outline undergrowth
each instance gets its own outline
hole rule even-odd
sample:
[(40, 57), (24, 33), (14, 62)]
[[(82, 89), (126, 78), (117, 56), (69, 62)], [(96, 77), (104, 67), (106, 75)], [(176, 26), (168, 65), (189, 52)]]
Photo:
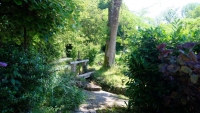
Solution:
[[(111, 68), (109, 69), (100, 68), (102, 67), (103, 57), (101, 57), (105, 54), (98, 54), (95, 62), (96, 65), (93, 65), (93, 69), (94, 67), (97, 71), (94, 74), (93, 78), (94, 82), (95, 82), (100, 85), (103, 89), (104, 90), (109, 91), (116, 94), (121, 94), (125, 95), (125, 89), (126, 85), (125, 85), (128, 80), (128, 77), (123, 74), (124, 67), (123, 65), (119, 65), (119, 59), (115, 60), (117, 61), (117, 64)], [(119, 55), (116, 55), (116, 58), (120, 58)]]
[(104, 109), (100, 110), (97, 110), (96, 113), (129, 113), (129, 111), (127, 111), (127, 109), (123, 107), (113, 107)]

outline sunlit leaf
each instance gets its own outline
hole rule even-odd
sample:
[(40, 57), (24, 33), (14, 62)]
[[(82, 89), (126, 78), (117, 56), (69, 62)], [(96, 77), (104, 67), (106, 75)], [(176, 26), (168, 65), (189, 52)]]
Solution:
[(192, 74), (191, 73), (190, 78), (191, 82), (195, 84), (196, 83), (197, 83), (199, 76), (200, 75)]
[(14, 2), (18, 5), (22, 5), (22, 0), (14, 0)]
[(181, 71), (188, 74), (192, 73), (192, 71), (189, 67), (185, 66), (181, 66), (180, 72)]

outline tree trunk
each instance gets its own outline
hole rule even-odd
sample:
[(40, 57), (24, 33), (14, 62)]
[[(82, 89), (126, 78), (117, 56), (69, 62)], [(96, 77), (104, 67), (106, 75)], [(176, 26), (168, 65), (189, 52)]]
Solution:
[(109, 39), (106, 43), (106, 47), (104, 61), (104, 65), (102, 65), (106, 68), (109, 68), (113, 66), (114, 64), (115, 59), (116, 45), (116, 41), (118, 26), (119, 13), (122, 2), (122, 0), (111, 0), (110, 3), (109, 9), (108, 12), (108, 24), (109, 32), (108, 37), (109, 35)]

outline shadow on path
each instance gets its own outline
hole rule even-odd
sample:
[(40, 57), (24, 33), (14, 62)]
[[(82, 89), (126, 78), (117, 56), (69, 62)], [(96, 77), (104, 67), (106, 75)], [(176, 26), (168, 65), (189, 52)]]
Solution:
[(119, 97), (115, 94), (114, 94), (104, 91), (88, 91), (84, 90), (84, 91), (88, 98), (86, 101), (86, 103), (81, 105), (78, 109), (76, 109), (71, 113), (96, 113), (96, 110), (101, 109), (103, 109), (115, 106), (121, 107), (125, 107), (127, 105), (124, 103), (129, 101), (127, 100), (117, 98)]

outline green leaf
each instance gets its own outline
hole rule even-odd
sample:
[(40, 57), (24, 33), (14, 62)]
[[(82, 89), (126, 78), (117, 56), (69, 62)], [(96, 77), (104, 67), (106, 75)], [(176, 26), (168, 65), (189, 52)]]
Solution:
[(195, 84), (196, 83), (197, 83), (199, 76), (195, 74), (191, 74), (190, 77), (191, 82)]
[(42, 87), (38, 87), (38, 90), (41, 92), (43, 92), (43, 88)]
[(11, 82), (14, 86), (15, 84), (15, 80), (13, 79), (11, 79)]
[(181, 71), (185, 73), (190, 74), (192, 73), (192, 71), (189, 67), (185, 66), (181, 66), (180, 72)]
[(18, 5), (22, 5), (22, 0), (14, 0), (14, 2)]
[(13, 71), (13, 73), (15, 77), (19, 77), (22, 78), (21, 74), (16, 71)]
[(27, 3), (29, 2), (27, 0), (23, 0)]

